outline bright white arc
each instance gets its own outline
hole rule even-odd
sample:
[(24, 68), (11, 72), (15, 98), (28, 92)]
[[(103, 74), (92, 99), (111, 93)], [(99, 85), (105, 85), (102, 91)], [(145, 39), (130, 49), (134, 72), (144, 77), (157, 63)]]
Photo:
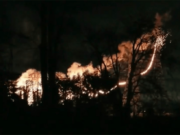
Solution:
[[(142, 75), (144, 75), (149, 71), (153, 64), (156, 52), (156, 45), (155, 45), (153, 53), (153, 55), (149, 64), (149, 65), (146, 70), (140, 73)], [(125, 85), (126, 83), (124, 80), (123, 82), (119, 82), (118, 85)]]
[(152, 57), (149, 65), (145, 71), (141, 72), (141, 75), (143, 75), (147, 73), (150, 69), (152, 66), (155, 56), (156, 50), (156, 45), (154, 49), (153, 56)]
[[(31, 105), (34, 101), (33, 97), (35, 92), (39, 97), (40, 98), (42, 98), (42, 93), (41, 74), (40, 72), (34, 69), (28, 69), (26, 72), (22, 73), (22, 75), (15, 81), (16, 85), (16, 89), (17, 87), (18, 89), (16, 92), (17, 94), (22, 96), (23, 95), (21, 92), (21, 87), (22, 89), (26, 88), (28, 91), (28, 104)], [(64, 73), (58, 72), (56, 72), (56, 77), (61, 80), (61, 79), (65, 79), (68, 77), (71, 81), (74, 77), (83, 76), (83, 73), (87, 71), (90, 74), (94, 73), (99, 76), (100, 74), (100, 73), (97, 68), (93, 68), (93, 67), (92, 63), (86, 66), (81, 66), (81, 64), (74, 62), (68, 70), (67, 75), (67, 77)], [(141, 75), (145, 75), (151, 69), (155, 58), (156, 52), (160, 48), (157, 48), (162, 46), (164, 41), (168, 34), (164, 35), (166, 36), (158, 36), (155, 43), (153, 47), (153, 53), (147, 66), (143, 71), (138, 74)], [(126, 79), (122, 81), (119, 81), (118, 84), (111, 88), (110, 90), (111, 91), (118, 87), (118, 86), (122, 86), (124, 87), (127, 83)], [(106, 94), (110, 92), (106, 92), (102, 90), (99, 90), (97, 94), (96, 92), (96, 95), (93, 94), (95, 93), (89, 93), (89, 96), (98, 96), (100, 94)], [(71, 99), (75, 96), (71, 93), (67, 93), (66, 99)], [(86, 92), (82, 90), (82, 94), (86, 94)], [(81, 84), (77, 84), (78, 87), (82, 85)], [(83, 90), (87, 90), (87, 88), (83, 88)], [(60, 88), (59, 90), (61, 91)], [(110, 62), (112, 62), (111, 60)], [(107, 62), (108, 64), (108, 61)]]

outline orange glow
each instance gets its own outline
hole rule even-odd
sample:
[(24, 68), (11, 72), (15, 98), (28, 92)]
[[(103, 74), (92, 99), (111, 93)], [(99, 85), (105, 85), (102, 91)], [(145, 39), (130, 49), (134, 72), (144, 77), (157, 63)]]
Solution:
[[(23, 90), (25, 90), (28, 92), (26, 93), (25, 94), (29, 95), (28, 96), (27, 98), (28, 102), (28, 105), (30, 105), (34, 102), (33, 93), (37, 93), (39, 98), (42, 98), (42, 92), (41, 77), (41, 73), (38, 71), (34, 69), (28, 69), (26, 72), (22, 73), (22, 75), (15, 81), (17, 90), (15, 93), (18, 95), (21, 95), (21, 98), (24, 99), (24, 92)], [(60, 79), (64, 79), (66, 77), (65, 74), (64, 74), (60, 72), (56, 72), (56, 77)]]
[[(145, 75), (151, 68), (153, 64), (155, 57), (156, 52), (158, 47), (161, 48), (164, 44), (164, 42), (166, 38), (168, 35), (167, 33), (166, 35), (162, 36), (162, 35), (157, 37), (156, 41), (154, 45), (154, 49), (153, 54), (151, 58), (151, 60), (148, 66), (144, 71), (139, 74), (141, 75)], [(122, 81), (121, 83), (120, 81), (118, 85), (122, 86), (126, 85), (126, 81)], [(117, 86), (117, 85), (112, 88), (110, 89), (113, 90), (117, 87)], [(145, 47), (147, 50), (147, 46), (146, 48), (144, 44), (144, 47), (142, 49), (143, 51)], [(128, 43), (130, 44), (129, 41)]]
[[(102, 75), (101, 74), (100, 70), (99, 72), (100, 66), (94, 68), (92, 62), (85, 66), (83, 66), (79, 63), (75, 62), (67, 69), (67, 74), (65, 74), (61, 72), (56, 72), (56, 77), (60, 80), (68, 79), (72, 80), (75, 78), (80, 77), (81, 81), (75, 84), (77, 87), (81, 88), (83, 94), (88, 94), (89, 97), (97, 97), (99, 92), (99, 94), (105, 94), (104, 90), (98, 90), (98, 93), (95, 93), (89, 91), (93, 89), (92, 88), (91, 84), (87, 84), (90, 86), (87, 88), (83, 85), (82, 81), (84, 78), (84, 73), (88, 73), (92, 75), (98, 76)], [(22, 73), (22, 75), (15, 81), (17, 90), (15, 94), (22, 95), (21, 99), (25, 97), (23, 97), (24, 92), (23, 89), (26, 90), (28, 97), (28, 104), (31, 105), (34, 101), (33, 95), (35, 93), (39, 94), (38, 95), (41, 99), (42, 95), (41, 74), (40, 72), (34, 69), (28, 69), (26, 72)], [(147, 67), (144, 71), (140, 73), (140, 75), (144, 75), (148, 73), (148, 72), (152, 67), (155, 57), (155, 55), (160, 48), (164, 45), (164, 42), (168, 34), (165, 35), (164, 33), (158, 35), (157, 33), (159, 33), (164, 32), (160, 29), (157, 30), (156, 28), (151, 31), (151, 32), (144, 34), (139, 38), (136, 40), (135, 44), (135, 48), (137, 48), (140, 42), (141, 44), (139, 49), (138, 47), (138, 51), (143, 52), (141, 51), (146, 51), (149, 47), (154, 50), (150, 62)], [(129, 64), (130, 63), (131, 63), (132, 56), (129, 54), (132, 54), (132, 49), (133, 43), (130, 41), (124, 41), (118, 45), (118, 50), (120, 51), (116, 54), (109, 55), (105, 55), (103, 56), (103, 60), (104, 64), (101, 64), (103, 70), (104, 69), (105, 69), (104, 63), (109, 73), (112, 78), (115, 74), (113, 68), (117, 63), (115, 62), (119, 62), (124, 61)], [(169, 16), (169, 12), (168, 12), (163, 16), (156, 14), (155, 19), (156, 17), (155, 27), (160, 28), (163, 24), (164, 17), (167, 20), (171, 18), (171, 16)], [(65, 94), (65, 99), (70, 100), (72, 100), (75, 96), (71, 90), (67, 90)], [(144, 40), (150, 41), (148, 40), (151, 36), (156, 37), (156, 41), (154, 44), (150, 42), (145, 42), (141, 43), (142, 38)], [(120, 82), (109, 90), (111, 91), (118, 87), (118, 84), (120, 86), (124, 86), (128, 83), (125, 81), (118, 81)], [(63, 95), (64, 96), (62, 91), (59, 87), (59, 95)], [(105, 92), (107, 93), (106, 94), (110, 92)]]
[(68, 77), (71, 79), (78, 77), (78, 76), (83, 77), (83, 73), (87, 72), (91, 74), (96, 73), (99, 75), (100, 75), (100, 73), (97, 68), (94, 68), (92, 64), (92, 62), (86, 66), (81, 66), (81, 64), (76, 62), (75, 62), (70, 66), (72, 67), (68, 68), (67, 73)]
[[(41, 73), (38, 71), (34, 69), (28, 69), (26, 72), (22, 73), (22, 75), (15, 81), (17, 90), (15, 94), (22, 95), (21, 99), (22, 97), (23, 99), (23, 93), (25, 93), (21, 90), (25, 88), (28, 93), (28, 104), (30, 105), (34, 102), (33, 98), (33, 94), (34, 92), (38, 93), (39, 98), (43, 97), (42, 96), (41, 76)], [(67, 77), (66, 74), (60, 72), (56, 72), (56, 77), (61, 80), (69, 78), (70, 79), (77, 78), (78, 76), (82, 79), (83, 79), (83, 75), (86, 71), (87, 72), (90, 74), (100, 76), (100, 71), (96, 68), (94, 68), (92, 63), (91, 63), (86, 66), (81, 66), (81, 64), (76, 62), (75, 61), (67, 71)], [(158, 36), (154, 45), (154, 49), (153, 54), (151, 58), (151, 60), (148, 66), (144, 71), (140, 73), (140, 75), (144, 75), (150, 70), (152, 66), (154, 61), (157, 48), (163, 46), (164, 41), (166, 37), (167, 36)], [(119, 52), (117, 57), (114, 53), (114, 55), (111, 56), (113, 57), (108, 56), (104, 56), (103, 59), (104, 62), (107, 66), (107, 70), (109, 71), (114, 68), (113, 67), (112, 65), (113, 65), (116, 59), (119, 61), (123, 60), (121, 52), (120, 54)], [(88, 93), (89, 97), (96, 97), (99, 95), (91, 92), (88, 92), (86, 87), (82, 86), (82, 84), (80, 83), (76, 83), (77, 86), (82, 88), (82, 93), (84, 94)], [(69, 93), (66, 93), (66, 98), (67, 100), (71, 100), (73, 99), (75, 95), (71, 92), (67, 92)], [(124, 53), (126, 52), (125, 49), (129, 49), (128, 48), (120, 46), (118, 46), (118, 50), (119, 49)], [(120, 86), (124, 86), (128, 83), (125, 81), (121, 81), (117, 84)], [(146, 51), (147, 47), (147, 44), (143, 44), (145, 45), (141, 48), (141, 51)], [(102, 90), (99, 90), (100, 95), (101, 94), (105, 94), (106, 93)], [(114, 87), (110, 89), (110, 91), (115, 90), (113, 89), (117, 88), (117, 85), (114, 86)], [(130, 42), (124, 42), (123, 44), (127, 43), (130, 44)], [(62, 94), (61, 90), (58, 91)], [(91, 88), (91, 86), (89, 83), (89, 87)], [(122, 51), (124, 48), (124, 52)]]
[(118, 86), (119, 85), (125, 85), (126, 83), (124, 80), (123, 82), (119, 82)]

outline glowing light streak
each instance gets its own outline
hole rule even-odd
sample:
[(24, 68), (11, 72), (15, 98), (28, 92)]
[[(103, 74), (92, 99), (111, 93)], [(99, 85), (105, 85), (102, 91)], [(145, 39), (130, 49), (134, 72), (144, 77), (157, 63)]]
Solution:
[[(144, 75), (150, 70), (152, 66), (154, 61), (157, 48), (158, 47), (164, 46), (163, 45), (163, 43), (168, 35), (168, 32), (164, 37), (162, 36), (157, 37), (156, 41), (154, 45), (154, 49), (153, 54), (151, 58), (151, 60), (148, 66), (144, 71), (140, 73), (140, 75)], [(122, 86), (126, 85), (126, 81), (121, 81), (123, 82), (119, 82), (118, 85)], [(114, 90), (117, 86), (116, 84), (114, 87), (109, 90)]]
[(124, 80), (123, 82), (119, 82), (118, 85), (125, 85), (126, 83)]
[[(22, 93), (22, 89), (25, 89), (28, 93), (28, 103), (29, 105), (33, 103), (34, 101), (33, 97), (33, 93), (37, 92), (40, 99), (42, 95), (41, 72), (40, 74), (40, 72), (34, 69), (28, 69), (26, 72), (22, 73), (22, 75), (13, 83), (16, 83), (17, 89), (16, 93), (19, 95), (22, 95), (22, 98), (24, 93), (23, 91)], [(96, 76), (100, 76), (100, 71), (96, 68), (93, 67), (92, 63), (91, 63), (86, 66), (81, 66), (81, 64), (76, 62), (75, 61), (67, 71), (67, 77), (64, 73), (58, 72), (56, 72), (56, 77), (60, 80), (68, 79), (72, 80), (74, 78), (80, 77), (80, 79), (84, 79), (84, 73), (87, 72), (92, 75)], [(163, 46), (163, 44), (168, 34), (164, 35), (166, 36), (157, 36), (154, 46), (153, 54), (147, 68), (142, 72), (141, 71), (140, 75), (145, 75), (151, 68), (153, 64), (155, 57), (156, 51)], [(118, 62), (122, 60), (122, 54), (119, 53), (117, 58), (115, 54), (114, 56), (113, 54), (112, 59), (108, 56), (104, 56), (103, 59), (104, 63), (107, 65), (107, 69), (109, 72), (111, 68), (112, 69), (113, 62), (117, 59), (119, 61)], [(84, 86), (82, 86), (82, 82), (79, 82), (75, 85), (82, 89), (82, 94), (87, 94), (91, 97), (96, 97), (99, 95), (91, 92), (88, 92), (86, 87)], [(119, 83), (110, 89), (110, 91), (111, 91), (118, 87), (118, 85), (120, 86), (124, 86), (128, 83), (125, 81), (120, 81)], [(67, 92), (65, 99), (72, 100), (75, 95), (73, 95), (70, 91), (68, 94)], [(144, 51), (148, 48), (146, 46), (150, 45), (148, 44), (142, 44), (144, 45), (140, 51)], [(101, 94), (106, 94), (110, 92), (105, 92), (103, 90), (99, 90), (100, 95)], [(60, 92), (62, 90), (59, 90), (59, 95), (62, 96), (63, 94), (64, 93)], [(90, 85), (89, 83), (89, 88), (92, 89), (91, 83)], [(130, 44), (130, 41), (128, 45), (130, 46), (131, 42)], [(102, 67), (104, 69), (103, 64)]]
[(99, 91), (100, 94), (104, 94), (104, 91), (100, 90)]

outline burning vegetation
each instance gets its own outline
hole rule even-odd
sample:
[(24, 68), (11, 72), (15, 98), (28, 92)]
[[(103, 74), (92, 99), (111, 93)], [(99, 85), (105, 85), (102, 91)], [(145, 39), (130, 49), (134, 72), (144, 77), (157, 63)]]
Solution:
[[(162, 57), (167, 57), (172, 50), (177, 50), (174, 45), (175, 36), (171, 37), (171, 34), (176, 35), (173, 30), (169, 30), (171, 22), (164, 26), (166, 22), (171, 19), (170, 12), (163, 13), (165, 9), (160, 9), (157, 3), (158, 13), (154, 14), (156, 10), (145, 9), (150, 5), (140, 3), (137, 11), (129, 14), (129, 11), (135, 10), (132, 3), (126, 8), (123, 7), (123, 3), (108, 6), (103, 1), (102, 10), (100, 4), (94, 9), (93, 5), (87, 9), (83, 4), (82, 8), (76, 6), (72, 7), (65, 3), (60, 3), (62, 8), (55, 3), (47, 2), (38, 3), (31, 6), (37, 6), (39, 17), (33, 21), (37, 26), (28, 28), (28, 15), (22, 25), (22, 33), (20, 28), (21, 24), (15, 29), (7, 28), (13, 23), (7, 14), (7, 21), (2, 21), (2, 26), (6, 27), (8, 37), (2, 35), (3, 44), (0, 77), (1, 99), (2, 97), (1, 108), (2, 124), (0, 131), (19, 131), (42, 132), (51, 133), (56, 131), (76, 133), (83, 132), (93, 133), (98, 132), (123, 132), (127, 133), (134, 132), (160, 131), (175, 131), (177, 124), (172, 125), (173, 121), (179, 117), (179, 97), (177, 92), (176, 97), (178, 98), (174, 101), (172, 92), (176, 88), (168, 85), (178, 84), (168, 74), (166, 68), (170, 71), (174, 71), (163, 61), (168, 61)], [(96, 19), (97, 26), (91, 21), (90, 16), (95, 14), (98, 8), (98, 14), (103, 16), (100, 20)], [(114, 16), (117, 12), (117, 18), (108, 18), (111, 11)], [(110, 8), (107, 13), (102, 11)], [(171, 63), (177, 63), (170, 59)], [(6, 18), (3, 14), (2, 19)], [(28, 55), (22, 55), (21, 52)], [(18, 122), (20, 124), (11, 124)], [(113, 9), (117, 6), (117, 10)], [(26, 47), (25, 50), (21, 47)]]
[[(101, 95), (107, 95), (113, 91), (119, 88), (121, 89), (121, 93), (123, 93), (123, 103), (124, 107), (127, 102), (136, 102), (136, 103), (140, 101), (140, 96), (135, 94), (131, 97), (134, 101), (128, 101), (129, 99), (128, 93), (132, 93), (129, 91), (130, 89), (135, 93), (140, 93), (139, 88), (139, 80), (141, 76), (145, 76), (151, 69), (153, 65), (156, 55), (159, 55), (162, 48), (169, 33), (165, 33), (161, 28), (163, 22), (161, 22), (163, 17), (156, 13), (156, 18), (155, 27), (152, 29), (141, 33), (141, 35), (133, 39), (135, 40), (124, 41), (117, 45), (116, 46), (117, 53), (112, 53), (108, 55), (101, 55), (100, 58), (101, 59), (98, 66), (94, 67), (92, 62), (85, 66), (83, 66), (79, 63), (75, 62), (67, 69), (67, 73), (57, 72), (55, 73), (56, 81), (56, 86), (58, 90), (59, 98), (59, 103), (63, 105), (66, 100), (72, 100), (82, 98), (85, 96), (89, 98), (97, 98)], [(41, 101), (43, 93), (42, 85), (41, 80), (41, 72), (34, 69), (29, 69), (23, 73), (17, 80), (11, 81), (10, 85), (14, 85), (14, 89), (12, 86), (9, 86), (9, 94), (14, 93), (18, 95), (23, 99), (27, 100), (28, 105), (38, 105)], [(47, 79), (49, 76), (47, 73)], [(137, 88), (138, 86), (138, 90), (134, 90)], [(128, 86), (132, 85), (131, 88)]]
[[(101, 76), (101, 72), (99, 66), (94, 68), (92, 62), (86, 66), (81, 66), (81, 64), (76, 62), (75, 61), (67, 71), (67, 75), (63, 73), (59, 72), (56, 72), (56, 77), (57, 79), (56, 84), (58, 85), (59, 89), (59, 94), (61, 98), (64, 97), (63, 101), (64, 100), (71, 100), (75, 98), (79, 98), (80, 97), (80, 93), (82, 94), (86, 94), (91, 98), (95, 98), (100, 94), (107, 94), (119, 86), (125, 86), (126, 84), (126, 80), (122, 81), (119, 81), (117, 86), (115, 81), (112, 81), (115, 76), (115, 74), (113, 70), (113, 65), (117, 64), (116, 63), (116, 62), (121, 63), (124, 59), (123, 55), (124, 56), (126, 52), (127, 47), (133, 46), (131, 42), (122, 42), (118, 47), (119, 51), (121, 51), (117, 54), (118, 55), (114, 54), (111, 56), (104, 56), (103, 58), (104, 66), (102, 63), (102, 68), (104, 72), (105, 68), (106, 68), (109, 73), (109, 77), (108, 81), (110, 82), (103, 82), (103, 78)], [(42, 95), (41, 74), (40, 72), (34, 69), (28, 69), (26, 72), (22, 73), (22, 74), (18, 79), (13, 82), (15, 84), (17, 89), (15, 93), (21, 96), (22, 100), (25, 97), (24, 94), (28, 94), (25, 96), (27, 96), (28, 104), (31, 105), (34, 101), (34, 96), (38, 97), (38, 99), (41, 99)], [(142, 42), (140, 46), (138, 46), (141, 41), (141, 40), (145, 40), (143, 37), (145, 37), (146, 36), (142, 36), (142, 38), (137, 40), (135, 46), (137, 48), (139, 47), (139, 51), (143, 52), (147, 51), (148, 47), (152, 48), (153, 49), (153, 53), (149, 63), (146, 69), (141, 72), (140, 75), (145, 75), (152, 67), (155, 56), (158, 50), (163, 46), (165, 39), (168, 35), (163, 33), (163, 34), (156, 36), (156, 40), (154, 43), (146, 42), (148, 43), (143, 43)], [(102, 84), (97, 84), (96, 83), (91, 81), (96, 81)], [(104, 86), (106, 87), (102, 88), (99, 88), (98, 85), (100, 86)], [(105, 86), (108, 83), (110, 83), (108, 87)], [(123, 80), (120, 77), (119, 80)], [(102, 82), (98, 81), (102, 79)], [(69, 85), (67, 88), (67, 84)], [(75, 86), (77, 90), (75, 90)]]

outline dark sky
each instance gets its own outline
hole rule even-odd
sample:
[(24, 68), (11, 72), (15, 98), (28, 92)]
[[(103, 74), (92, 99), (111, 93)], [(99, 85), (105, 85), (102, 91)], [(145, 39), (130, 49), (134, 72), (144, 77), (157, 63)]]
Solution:
[[(82, 63), (82, 65), (87, 65), (92, 61), (94, 62), (95, 57), (92, 49), (89, 45), (84, 43), (88, 30), (95, 31), (109, 29), (118, 33), (120, 40), (123, 37), (127, 38), (129, 33), (126, 31), (132, 27), (133, 22), (142, 16), (145, 16), (153, 19), (157, 12), (161, 14), (165, 13), (167, 11), (171, 10), (171, 20), (163, 26), (167, 29), (171, 29), (171, 45), (168, 41), (162, 55), (162, 63), (166, 80), (164, 82), (165, 89), (169, 90), (169, 94), (174, 98), (180, 99), (180, 90), (179, 82), (180, 80), (180, 41), (180, 8), (179, 1), (165, 0), (154, 1), (156, 0), (148, 1), (143, 0), (139, 1), (132, 0), (130, 1), (126, 0), (116, 1), (90, 1), (86, 0), (80, 1), (65, 1), (56, 1), (52, 3), (55, 14), (54, 15), (56, 22), (55, 28), (56, 27), (62, 31), (61, 36), (59, 36), (58, 53), (58, 65), (57, 70), (66, 73), (68, 67), (74, 62)], [(40, 70), (39, 50), (38, 47), (41, 43), (40, 32), (40, 17), (39, 13), (40, 9), (40, 2), (31, 1), (27, 1), (15, 1), (7, 2), (5, 1), (0, 3), (0, 69), (5, 70), (10, 66), (15, 73), (21, 73), (30, 68), (34, 68)], [(14, 59), (11, 61), (11, 56)], [(96, 33), (98, 37), (100, 35)]]
[[(55, 16), (57, 20), (57, 28), (62, 29), (62, 34), (59, 38), (59, 46), (58, 54), (59, 52), (58, 66), (57, 70), (61, 71), (66, 72), (66, 70), (74, 61), (82, 63), (84, 65), (88, 64), (93, 58), (92, 48), (82, 42), (87, 38), (85, 37), (88, 28), (94, 31), (106, 29), (111, 29), (119, 32), (121, 36), (127, 34), (126, 31), (131, 25), (135, 19), (142, 15), (148, 16), (153, 18), (156, 12), (163, 13), (167, 11), (171, 8), (173, 9), (177, 7), (177, 3), (159, 1), (159, 2), (151, 1), (147, 2), (139, 1), (96, 1), (83, 1), (57, 1), (53, 2), (53, 8), (55, 12)], [(40, 66), (39, 61), (39, 52), (38, 47), (40, 43), (40, 23), (39, 8), (40, 2), (31, 2), (15, 1), (13, 2), (2, 2), (0, 9), (1, 9), (0, 17), (1, 43), (1, 52), (2, 63), (10, 63), (10, 48), (12, 48), (13, 60), (13, 71), (20, 73), (25, 71), (29, 68), (34, 68), (39, 69)], [(176, 30), (180, 25), (177, 23), (172, 25)], [(168, 25), (171, 27), (172, 23)]]

